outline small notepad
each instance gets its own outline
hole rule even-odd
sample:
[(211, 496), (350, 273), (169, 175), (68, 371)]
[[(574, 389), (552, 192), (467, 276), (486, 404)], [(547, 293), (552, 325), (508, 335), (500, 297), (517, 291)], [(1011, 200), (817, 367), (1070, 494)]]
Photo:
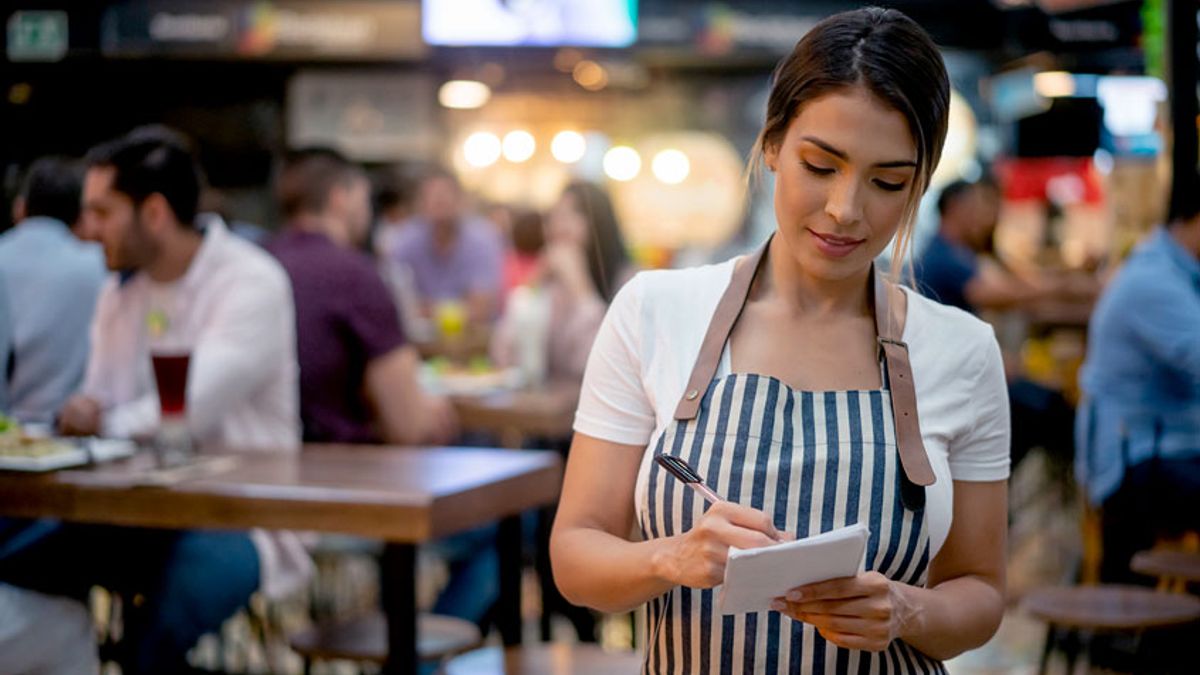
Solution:
[(768, 610), (772, 600), (797, 587), (838, 578), (854, 576), (864, 570), (866, 545), (870, 530), (860, 523), (811, 537), (754, 549), (730, 548), (723, 582), (719, 592), (719, 609), (724, 615)]

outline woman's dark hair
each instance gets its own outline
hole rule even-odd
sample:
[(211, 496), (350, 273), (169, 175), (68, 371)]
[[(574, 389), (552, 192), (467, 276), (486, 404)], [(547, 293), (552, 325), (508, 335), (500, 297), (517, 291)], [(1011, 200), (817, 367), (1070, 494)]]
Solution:
[(511, 239), (514, 250), (523, 255), (536, 255), (544, 248), (545, 242), (544, 224), (542, 215), (536, 210), (519, 210), (512, 215)]
[(587, 223), (589, 232), (586, 249), (589, 272), (597, 289), (606, 302), (611, 301), (623, 281), (622, 277), (629, 264), (629, 258), (612, 203), (606, 192), (594, 184), (583, 182), (572, 182), (564, 191), (564, 195), (569, 194), (574, 198), (577, 207)]
[(193, 227), (204, 180), (191, 143), (184, 135), (168, 127), (153, 125), (135, 129), (124, 136), (95, 147), (87, 154), (88, 167), (110, 167), (114, 169), (113, 189), (128, 196), (136, 206), (153, 194), (161, 194), (169, 205), (179, 223), (187, 227)]
[(791, 122), (805, 104), (822, 96), (853, 87), (862, 87), (906, 118), (917, 149), (917, 174), (909, 195), (909, 204), (896, 241), (896, 252), (906, 251), (919, 200), (927, 188), (940, 158), (948, 127), (950, 87), (944, 61), (930, 37), (919, 25), (897, 10), (870, 7), (836, 14), (821, 21), (800, 40), (792, 52), (776, 68), (768, 101), (765, 125), (755, 146), (756, 156), (779, 147)]

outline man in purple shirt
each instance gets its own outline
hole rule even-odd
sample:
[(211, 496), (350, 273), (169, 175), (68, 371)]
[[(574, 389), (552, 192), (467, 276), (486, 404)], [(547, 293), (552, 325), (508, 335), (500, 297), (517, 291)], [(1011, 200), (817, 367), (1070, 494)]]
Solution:
[(407, 266), (411, 271), (423, 305), (422, 312), (430, 317), (439, 303), (450, 301), (465, 304), (470, 320), (477, 325), (489, 325), (498, 313), (503, 285), (502, 272), (505, 247), (499, 234), (482, 219), (468, 216), (464, 209), (464, 195), (454, 175), (442, 169), (435, 169), (425, 174), (418, 187), (416, 215), (400, 230), (390, 256), (392, 262)]
[(355, 250), (365, 240), (370, 220), (370, 182), (363, 171), (331, 150), (314, 150), (298, 153), (285, 163), (276, 188), (286, 226), (266, 247), (281, 263), (291, 279), (296, 309), (302, 423), (305, 442), (416, 444), (449, 442), (455, 432), (453, 411), (444, 399), (426, 396), (417, 383), (418, 354), (405, 340), (393, 300), (369, 257)]

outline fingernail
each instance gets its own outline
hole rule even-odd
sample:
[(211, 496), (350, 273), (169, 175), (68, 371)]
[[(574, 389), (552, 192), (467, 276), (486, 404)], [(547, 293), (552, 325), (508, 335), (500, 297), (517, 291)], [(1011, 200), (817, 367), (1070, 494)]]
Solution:
[(786, 604), (780, 600), (773, 600), (770, 604), (770, 609), (781, 612), (786, 608)]
[(800, 602), (803, 598), (803, 592), (794, 590), (789, 592), (787, 596), (787, 599), (792, 602)]

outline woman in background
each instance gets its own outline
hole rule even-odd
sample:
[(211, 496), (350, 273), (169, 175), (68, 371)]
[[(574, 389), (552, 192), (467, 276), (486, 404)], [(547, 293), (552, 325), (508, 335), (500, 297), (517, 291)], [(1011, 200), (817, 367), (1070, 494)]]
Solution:
[[(538, 267), (528, 285), (534, 295), (539, 297), (547, 316), (533, 323), (544, 326), (545, 377), (552, 380), (579, 380), (582, 376), (591, 347), (608, 305), (619, 288), (631, 275), (631, 265), (611, 201), (606, 193), (593, 183), (576, 182), (569, 185), (545, 217), (545, 243), (539, 258)], [(538, 340), (522, 327), (528, 325), (523, 316), (537, 300), (519, 293), (516, 298), (512, 297), (494, 335), (491, 350), (493, 359), (501, 368), (519, 363), (523, 340)]]

